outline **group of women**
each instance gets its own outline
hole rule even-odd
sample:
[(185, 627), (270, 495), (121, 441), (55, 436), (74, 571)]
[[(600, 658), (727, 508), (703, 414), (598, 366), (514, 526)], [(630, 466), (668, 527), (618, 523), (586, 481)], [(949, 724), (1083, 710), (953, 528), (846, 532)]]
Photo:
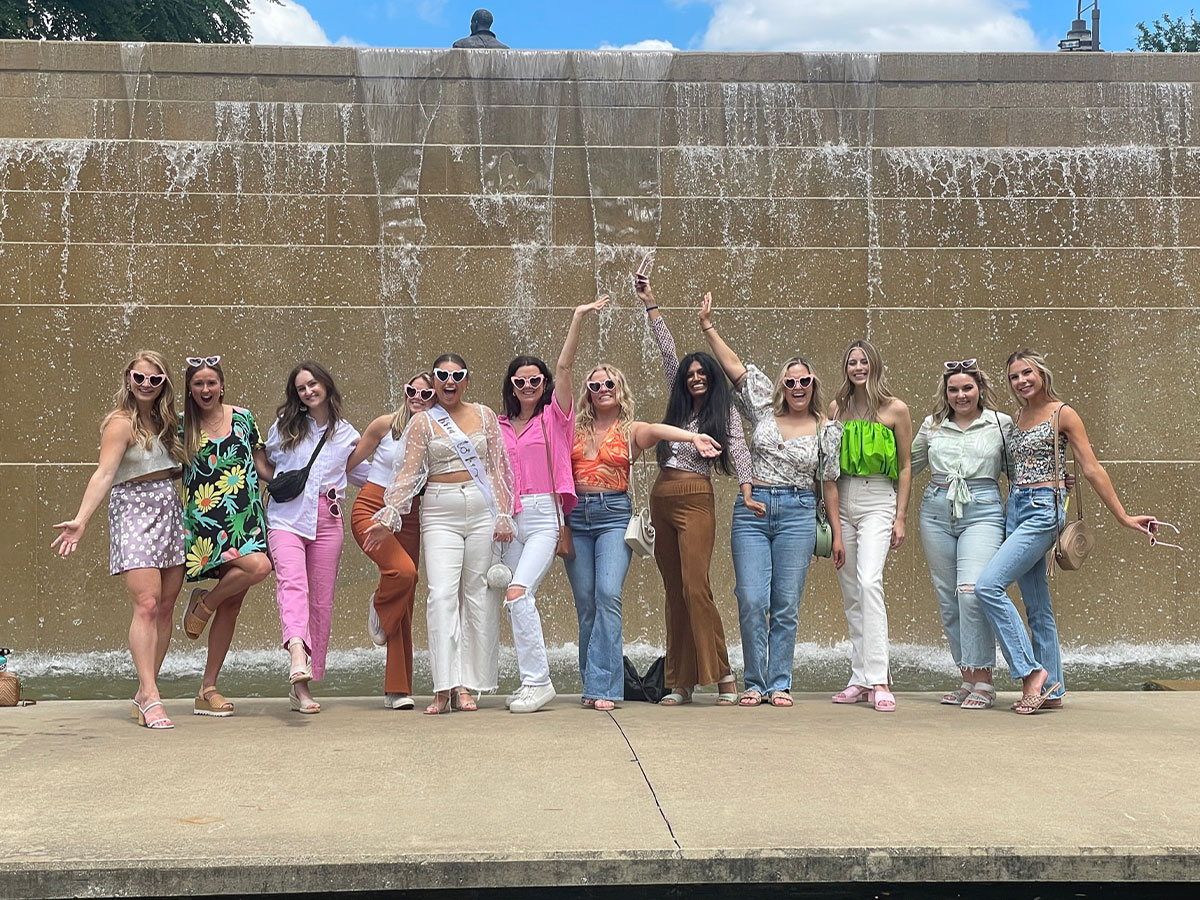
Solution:
[[(930, 468), (918, 520), (947, 641), (963, 682), (942, 701), (972, 710), (993, 706), (996, 642), (1022, 687), (1017, 714), (1061, 705), (1065, 685), (1044, 560), (1063, 525), (1067, 446), (1090, 484), (1121, 525), (1154, 536), (1155, 518), (1128, 515), (1093, 452), (1078, 412), (1060, 401), (1042, 355), (1018, 349), (1005, 366), (1018, 417), (1003, 414), (975, 358), (941, 364), (932, 409), (914, 438), (908, 407), (889, 391), (880, 354), (868, 340), (854, 340), (844, 354), (840, 388), (826, 407), (814, 366), (801, 356), (784, 360), (774, 379), (731, 349), (714, 325), (711, 295), (699, 307), (700, 331), (711, 351), (679, 356), (644, 267), (634, 279), (661, 355), (669, 402), (662, 423), (639, 421), (626, 375), (606, 361), (594, 365), (575, 391), (574, 363), (583, 322), (609, 298), (576, 307), (555, 367), (532, 355), (514, 357), (501, 384), (503, 415), (466, 398), (473, 377), (463, 357), (447, 352), (406, 383), (402, 408), (374, 419), (361, 435), (342, 415), (342, 398), (329, 371), (312, 360), (294, 367), (264, 443), (250, 411), (227, 403), (220, 356), (186, 358), (183, 415), (178, 416), (167, 360), (153, 351), (140, 351), (128, 365), (101, 434), (100, 461), (74, 518), (56, 525), (59, 554), (71, 553), (108, 492), (112, 574), (122, 574), (135, 609), (128, 639), (139, 682), (131, 714), (150, 729), (171, 728), (156, 682), (173, 630), (173, 607), (183, 581), (217, 580), (213, 587), (191, 591), (182, 628), (194, 640), (208, 627), (208, 660), (193, 712), (223, 718), (235, 710), (216, 686), (246, 591), (274, 570), (292, 710), (310, 715), (321, 710), (309, 687), (324, 676), (348, 482), (362, 486), (350, 514), (353, 537), (381, 571), (369, 605), (371, 637), (386, 647), (385, 706), (414, 709), (412, 623), (419, 558), (424, 556), (428, 585), (426, 619), (434, 695), (426, 714), (476, 710), (478, 694), (498, 687), (500, 607), (509, 614), (521, 683), (505, 704), (513, 712), (535, 712), (555, 697), (536, 597), (557, 555), (563, 555), (578, 614), (583, 706), (610, 711), (623, 697), (621, 593), (632, 552), (626, 541), (633, 464), (653, 447), (659, 472), (649, 496), (655, 559), (664, 584), (667, 706), (691, 703), (696, 686), (717, 685), (717, 705), (789, 707), (798, 611), (819, 528), (827, 522), (852, 646), (850, 679), (831, 700), (893, 712), (883, 574), (887, 553), (903, 543), (912, 475)], [(740, 484), (730, 532), (745, 674), (740, 694), (708, 575), (716, 536), (712, 476), (733, 474)], [(263, 503), (261, 484), (298, 478), (304, 486)], [(1005, 591), (1014, 580), (1020, 587), (1030, 630)], [(1002, 472), (1011, 483), (1006, 513), (997, 482)], [(183, 476), (183, 505), (171, 479)]]

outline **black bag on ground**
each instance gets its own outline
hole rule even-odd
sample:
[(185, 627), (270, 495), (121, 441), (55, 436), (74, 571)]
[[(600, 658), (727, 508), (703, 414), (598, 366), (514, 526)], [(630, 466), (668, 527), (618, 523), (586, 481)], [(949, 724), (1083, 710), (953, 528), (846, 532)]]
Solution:
[(267, 491), (273, 501), (281, 503), (290, 501), (301, 495), (304, 490), (310, 470), (325, 442), (331, 429), (327, 427), (304, 468), (277, 473), (273, 479), (267, 484)]
[(642, 701), (657, 703), (666, 695), (665, 680), (665, 657), (658, 657), (649, 667), (645, 675), (640, 675), (628, 656), (623, 656), (624, 674), (624, 700), (629, 701)]

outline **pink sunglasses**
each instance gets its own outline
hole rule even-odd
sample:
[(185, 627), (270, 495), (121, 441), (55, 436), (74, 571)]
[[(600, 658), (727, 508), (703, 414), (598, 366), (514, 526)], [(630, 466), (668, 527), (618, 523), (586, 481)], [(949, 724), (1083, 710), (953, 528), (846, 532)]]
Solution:
[(1150, 535), (1149, 540), (1151, 547), (1160, 546), (1169, 547), (1183, 551), (1183, 547), (1177, 544), (1161, 541), (1156, 537), (1156, 532), (1159, 527), (1166, 527), (1172, 529), (1177, 536), (1181, 530), (1173, 524), (1156, 520), (1152, 520), (1149, 524)]

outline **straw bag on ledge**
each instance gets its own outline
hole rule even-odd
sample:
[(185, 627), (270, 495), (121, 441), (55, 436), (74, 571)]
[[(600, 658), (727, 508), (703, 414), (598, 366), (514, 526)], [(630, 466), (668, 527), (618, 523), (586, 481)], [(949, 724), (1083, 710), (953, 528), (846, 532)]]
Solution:
[(7, 656), (11, 651), (4, 649), (0, 649), (0, 707), (7, 707), (32, 705), (37, 701), (21, 699), (21, 688), (19, 679), (14, 675), (6, 671)]

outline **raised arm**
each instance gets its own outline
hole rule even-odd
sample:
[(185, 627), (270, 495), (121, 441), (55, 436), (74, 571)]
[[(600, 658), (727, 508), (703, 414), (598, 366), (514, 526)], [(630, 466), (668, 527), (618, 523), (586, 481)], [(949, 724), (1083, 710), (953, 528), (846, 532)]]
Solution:
[(60, 556), (66, 556), (75, 550), (84, 533), (88, 522), (110, 489), (124, 454), (133, 441), (132, 423), (126, 415), (111, 415), (104, 427), (101, 436), (99, 463), (89, 481), (78, 510), (73, 519), (52, 526), (60, 532), (50, 546), (57, 548)]
[(706, 293), (702, 302), (699, 315), (701, 329), (715, 357), (736, 389), (740, 389), (747, 373), (747, 369), (738, 356), (719, 335), (711, 320), (712, 302), (712, 293)]
[(667, 388), (670, 390), (678, 370), (678, 356), (674, 340), (663, 320), (650, 283), (648, 267), (653, 255), (647, 254), (634, 277), (636, 293), (645, 306), (652, 332), (660, 349)]
[(609, 295), (605, 294), (594, 301), (576, 307), (561, 351), (557, 361), (555, 373), (555, 395), (559, 408), (570, 411), (574, 393), (572, 381), (574, 363), (579, 340), (579, 336), (582, 320), (589, 312), (602, 310), (609, 302)]
[(1131, 515), (1127, 514), (1105, 470), (1096, 457), (1090, 443), (1082, 420), (1073, 408), (1064, 404), (1058, 411), (1060, 432), (1067, 435), (1075, 459), (1086, 478), (1102, 501), (1122, 526), (1150, 535), (1150, 524), (1155, 518), (1149, 515)]

